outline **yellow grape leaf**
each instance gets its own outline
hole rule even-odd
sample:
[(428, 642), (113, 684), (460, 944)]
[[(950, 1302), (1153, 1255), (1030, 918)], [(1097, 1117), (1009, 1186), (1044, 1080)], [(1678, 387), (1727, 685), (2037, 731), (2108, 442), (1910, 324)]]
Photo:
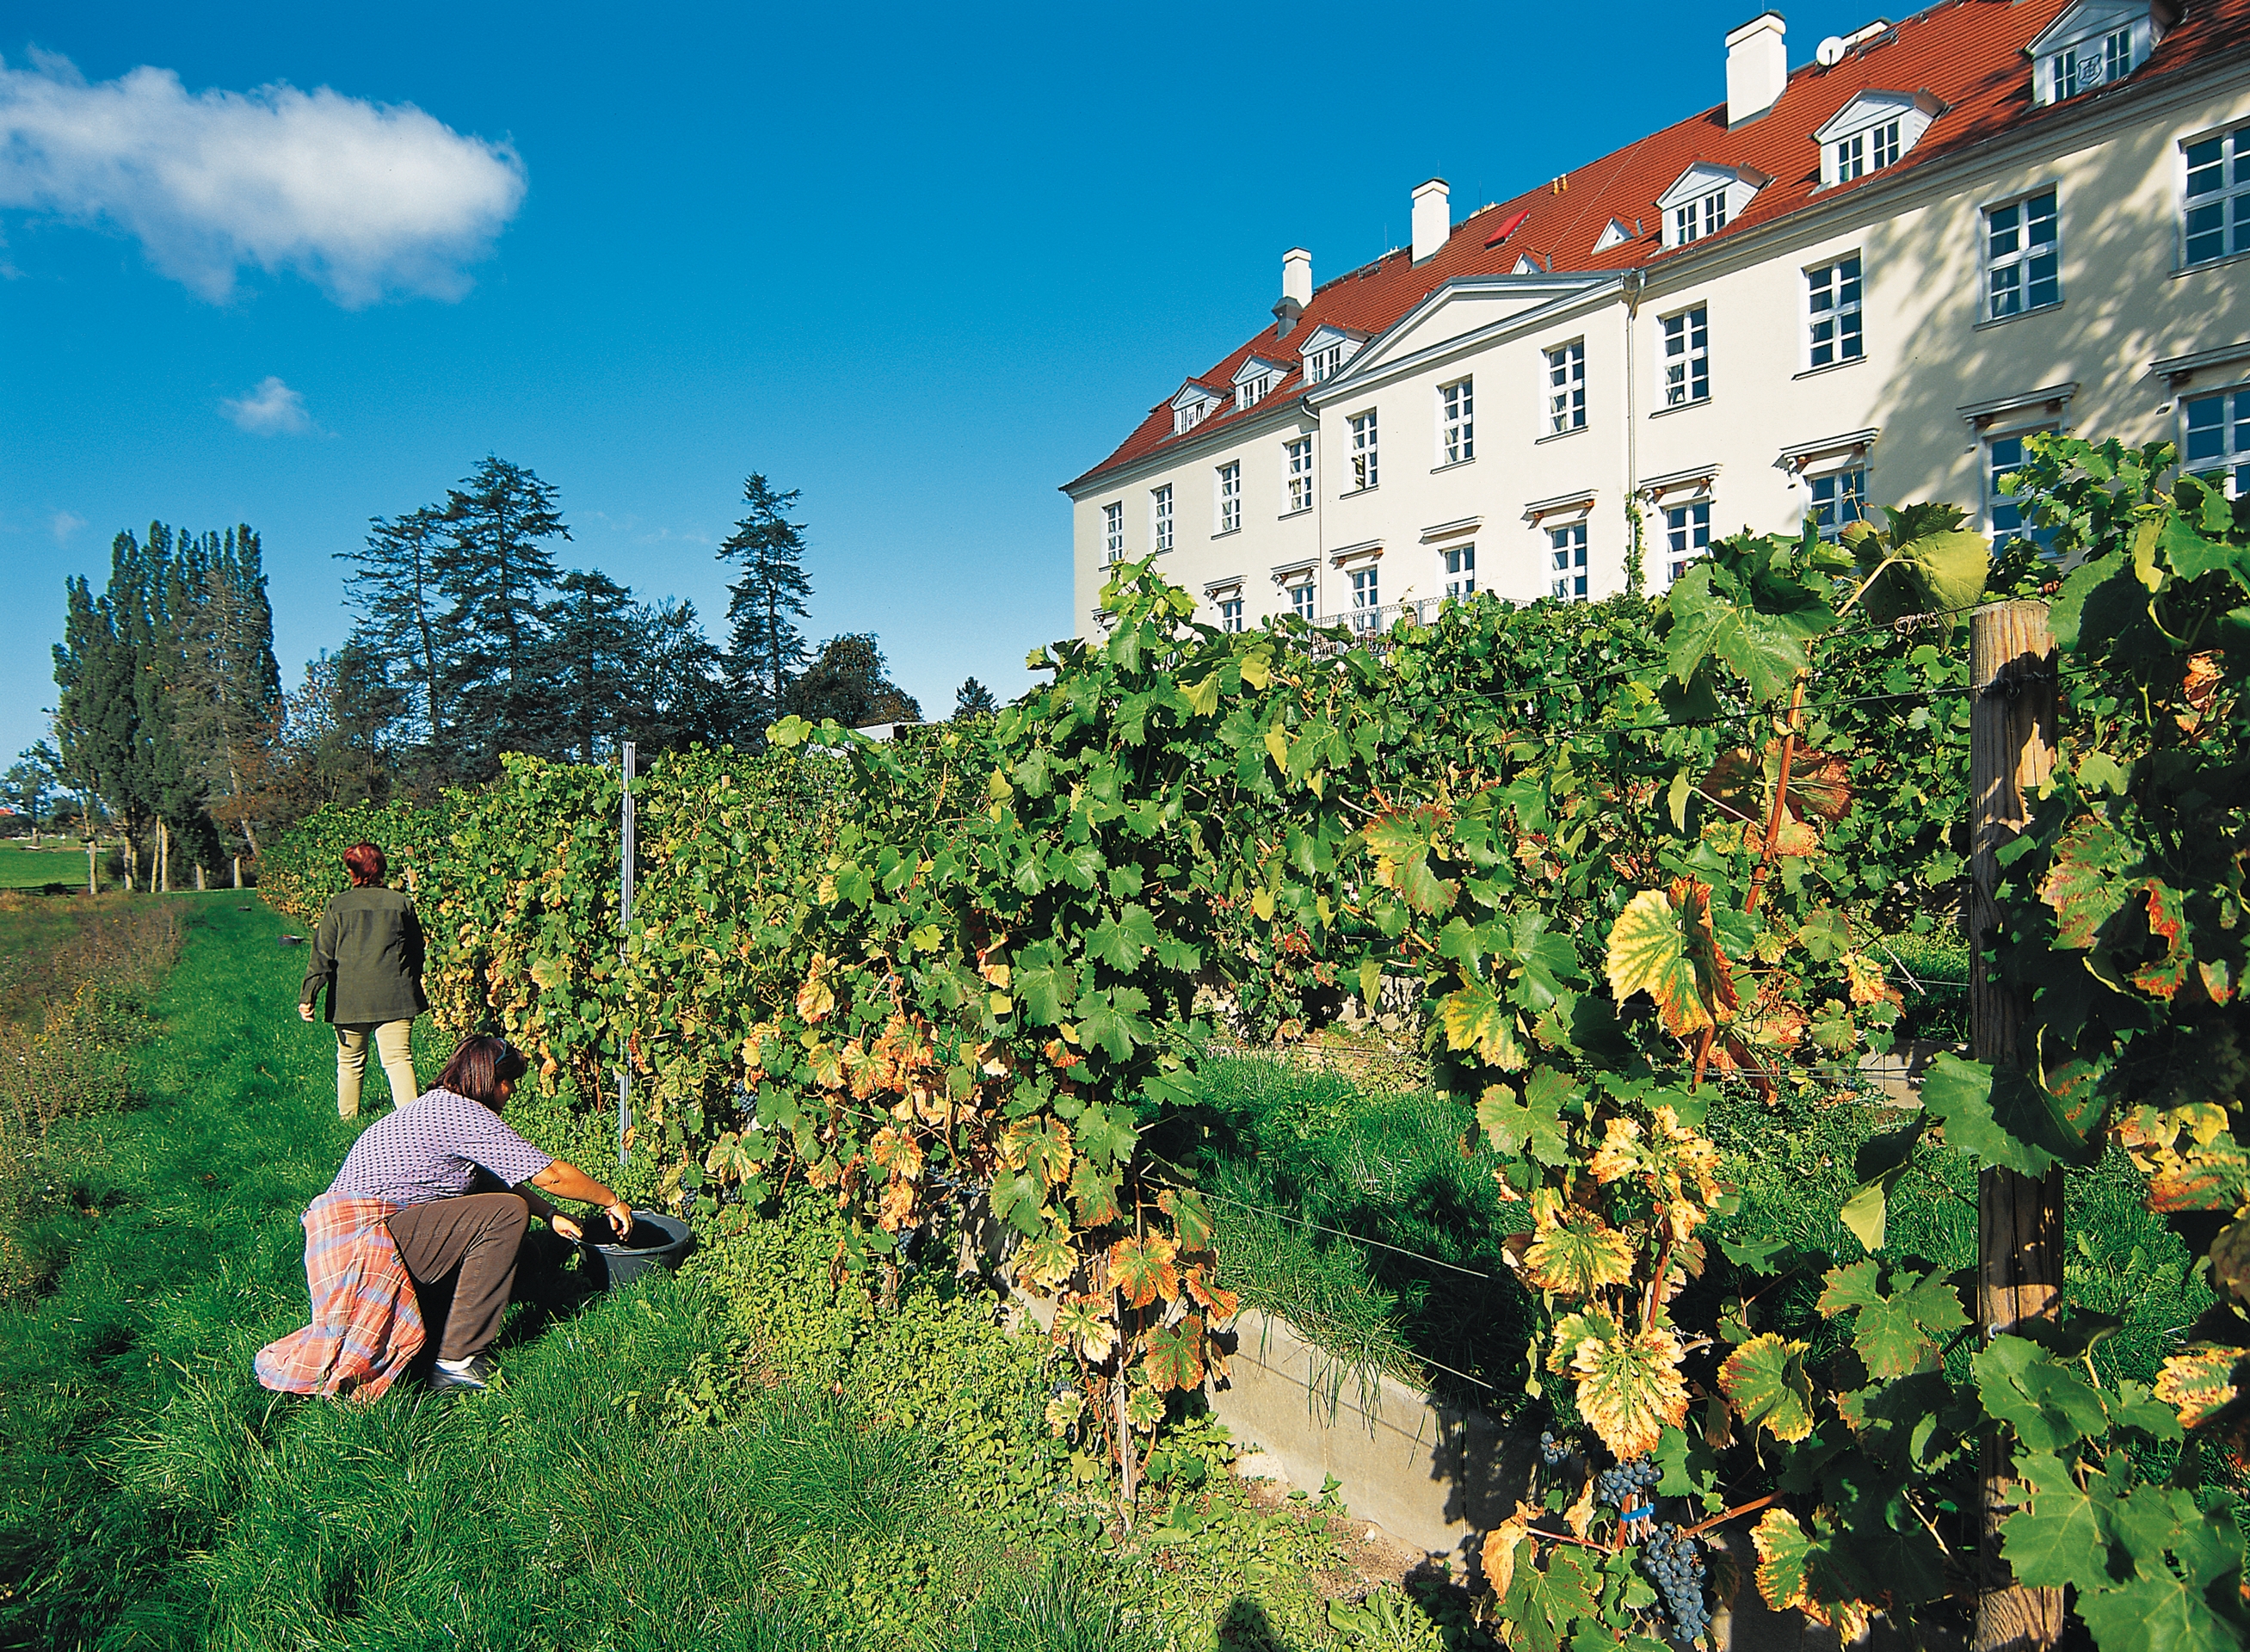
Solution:
[(1636, 894), (1613, 925), (1608, 940), (1607, 978), (1619, 1006), (1636, 992), (1646, 992), (1656, 1006), (1667, 1031), (1681, 1038), (1729, 1020), (1738, 1001), (1726, 960), (1719, 950), (1711, 924), (1708, 887), (1685, 878), (1674, 881), (1670, 893), (1651, 889)]
[(1718, 1385), (1745, 1424), (1763, 1427), (1784, 1444), (1806, 1439), (1813, 1427), (1812, 1389), (1802, 1362), (1808, 1345), (1770, 1332), (1757, 1335), (1735, 1350), (1719, 1369)]
[(1153, 1233), (1143, 1238), (1122, 1240), (1114, 1244), (1108, 1254), (1110, 1279), (1134, 1308), (1143, 1308), (1160, 1297), (1168, 1302), (1178, 1296), (1181, 1281), (1173, 1261), (1177, 1253), (1171, 1240)]
[(1583, 1339), (1573, 1351), (1570, 1368), (1577, 1384), (1577, 1399), (1579, 1413), (1612, 1453), (1622, 1460), (1645, 1455), (1655, 1448), (1664, 1427), (1685, 1426), (1688, 1395), (1679, 1368), (1685, 1355), (1677, 1337), (1661, 1326), (1605, 1340), (1592, 1335)]
[(1569, 1221), (1541, 1229), (1522, 1260), (1528, 1280), (1542, 1289), (1583, 1299), (1602, 1288), (1628, 1283), (1632, 1275), (1632, 1250), (1625, 1238), (1590, 1213), (1575, 1215)]
[(1114, 1320), (1102, 1311), (1096, 1299), (1077, 1296), (1058, 1304), (1053, 1328), (1054, 1338), (1088, 1361), (1098, 1362), (1108, 1358), (1118, 1344), (1118, 1331)]
[(2165, 1358), (2154, 1387), (2155, 1397), (2175, 1408), (2183, 1428), (2194, 1428), (2236, 1398), (2239, 1389), (2232, 1379), (2242, 1351), (2229, 1347), (2201, 1346)]
[(1774, 1611), (1798, 1608), (1812, 1621), (1834, 1628), (1846, 1643), (1856, 1641), (1867, 1628), (1872, 1614), (1834, 1576), (1834, 1558), (1815, 1545), (1794, 1515), (1776, 1507), (1766, 1511), (1750, 1534), (1758, 1559), (1756, 1573), (1760, 1591)]
[(1439, 1019), (1446, 1031), (1449, 1047), (1457, 1051), (1474, 1047), (1485, 1061), (1504, 1071), (1522, 1070), (1528, 1061), (1518, 1040), (1516, 1018), (1482, 981), (1472, 981), (1439, 1001)]
[(1208, 715), (1215, 710), (1219, 697), (1220, 683), (1218, 673), (1214, 670), (1200, 682), (1183, 690), (1191, 710), (1197, 715)]
[(1264, 736), (1264, 744), (1276, 767), (1285, 777), (1287, 773), (1289, 743), (1286, 728), (1280, 722), (1267, 724)]
[(1260, 647), (1246, 653), (1240, 661), (1240, 674), (1243, 681), (1257, 690), (1264, 690), (1271, 681), (1270, 663), (1271, 656), (1270, 650)]

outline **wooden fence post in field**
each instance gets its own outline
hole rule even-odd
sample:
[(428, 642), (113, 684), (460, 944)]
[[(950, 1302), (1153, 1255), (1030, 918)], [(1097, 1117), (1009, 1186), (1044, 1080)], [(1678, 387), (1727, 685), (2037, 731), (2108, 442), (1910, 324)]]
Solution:
[[(1970, 997), (1973, 1057), (1999, 1070), (2019, 1065), (2018, 1037), (2028, 1009), (2023, 993), (1989, 974), (1983, 959), (1998, 928), (1996, 855), (2029, 821), (2028, 799), (2053, 773), (2056, 738), (2056, 653), (2045, 602), (2013, 599), (1979, 606), (1970, 619), (1972, 886), (1967, 925), (1971, 959)], [(2040, 1179), (1996, 1167), (1980, 1172), (1978, 1204), (1979, 1278), (1977, 1309), (1983, 1343), (2029, 1320), (2053, 1318), (2058, 1311), (2063, 1276), (2063, 1180), (2060, 1165)], [(2014, 1507), (2016, 1488), (1996, 1431), (1988, 1430), (1983, 1445), (1977, 1614), (1974, 1652), (2009, 1652), (2056, 1645), (2064, 1624), (2063, 1591), (2016, 1586), (2000, 1553), (1999, 1528)]]

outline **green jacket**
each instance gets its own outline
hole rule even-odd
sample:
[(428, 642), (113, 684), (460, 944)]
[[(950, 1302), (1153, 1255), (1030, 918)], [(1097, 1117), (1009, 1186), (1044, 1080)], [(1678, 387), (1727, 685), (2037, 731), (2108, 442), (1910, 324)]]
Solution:
[(300, 994), (300, 1005), (311, 1005), (324, 985), (328, 989), (327, 1021), (342, 1024), (373, 1024), (411, 1019), (429, 1007), (421, 985), (424, 939), (417, 916), (404, 894), (383, 887), (350, 888), (330, 901), (318, 926)]

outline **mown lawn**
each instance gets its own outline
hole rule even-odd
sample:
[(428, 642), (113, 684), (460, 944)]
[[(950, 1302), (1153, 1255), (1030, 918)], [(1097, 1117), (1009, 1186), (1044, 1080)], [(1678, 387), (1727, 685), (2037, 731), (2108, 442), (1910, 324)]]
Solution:
[[(26, 842), (0, 842), (0, 889), (38, 888), (53, 882), (83, 890), (86, 881), (86, 858), (83, 845), (59, 840), (35, 850)], [(114, 880), (105, 876), (105, 886)]]
[[(292, 1013), (302, 951), (277, 944), (283, 923), (231, 892), (177, 898), (194, 923), (187, 952), (155, 1007), (167, 1033), (138, 1055), (139, 1109), (66, 1125), (44, 1161), (56, 1193), (46, 1220), (72, 1258), (44, 1299), (0, 1314), (0, 1645), (10, 1648), (542, 1649), (1114, 1649), (1337, 1645), (1325, 1602), (1360, 1589), (1346, 1532), (1301, 1506), (1254, 1507), (1224, 1466), (1233, 1448), (1207, 1425), (1185, 1427), (1168, 1448), (1133, 1543), (1108, 1536), (1093, 1466), (1041, 1422), (1054, 1377), (1040, 1342), (1000, 1331), (986, 1298), (956, 1289), (944, 1269), (909, 1278), (899, 1309), (876, 1316), (852, 1286), (831, 1288), (832, 1219), (803, 1204), (708, 1249), (680, 1277), (614, 1294), (560, 1318), (519, 1309), (502, 1339), (498, 1388), (448, 1403), (404, 1387), (368, 1407), (279, 1398), (256, 1386), (250, 1357), (305, 1316), (300, 1211), (330, 1179), (357, 1128), (334, 1116), (330, 1045)], [(549, 1106), (521, 1119), (549, 1141), (602, 1135)], [(1405, 1645), (1446, 1644), (1431, 1618), (1411, 1610)]]

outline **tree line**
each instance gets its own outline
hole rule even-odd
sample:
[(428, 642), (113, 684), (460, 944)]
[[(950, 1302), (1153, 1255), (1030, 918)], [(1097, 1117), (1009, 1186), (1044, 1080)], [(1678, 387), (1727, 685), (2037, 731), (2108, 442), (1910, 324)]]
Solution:
[[(362, 544), (339, 554), (351, 628), (337, 647), (309, 660), (295, 691), (282, 690), (258, 532), (246, 525), (198, 535), (160, 522), (115, 536), (107, 589), (66, 581), (65, 639), (55, 649), (54, 738), (27, 750), (4, 777), (6, 799), (34, 826), (71, 814), (91, 837), (105, 820), (121, 836), (127, 886), (171, 888), (176, 877), (239, 874), (266, 835), (328, 802), (382, 802), (489, 780), (507, 750), (561, 761), (607, 762), (625, 740), (649, 753), (750, 742), (784, 715), (855, 725), (922, 720), (920, 704), (892, 681), (876, 635), (852, 632), (811, 644), (805, 524), (796, 518), (799, 492), (748, 477), (742, 516), (715, 554), (733, 566), (723, 646), (712, 640), (691, 600), (643, 598), (598, 569), (564, 567), (558, 549), (572, 542), (556, 489), (528, 468), (490, 454), (441, 501), (371, 522)], [(992, 711), (994, 697), (971, 677), (957, 695), (956, 715)]]

